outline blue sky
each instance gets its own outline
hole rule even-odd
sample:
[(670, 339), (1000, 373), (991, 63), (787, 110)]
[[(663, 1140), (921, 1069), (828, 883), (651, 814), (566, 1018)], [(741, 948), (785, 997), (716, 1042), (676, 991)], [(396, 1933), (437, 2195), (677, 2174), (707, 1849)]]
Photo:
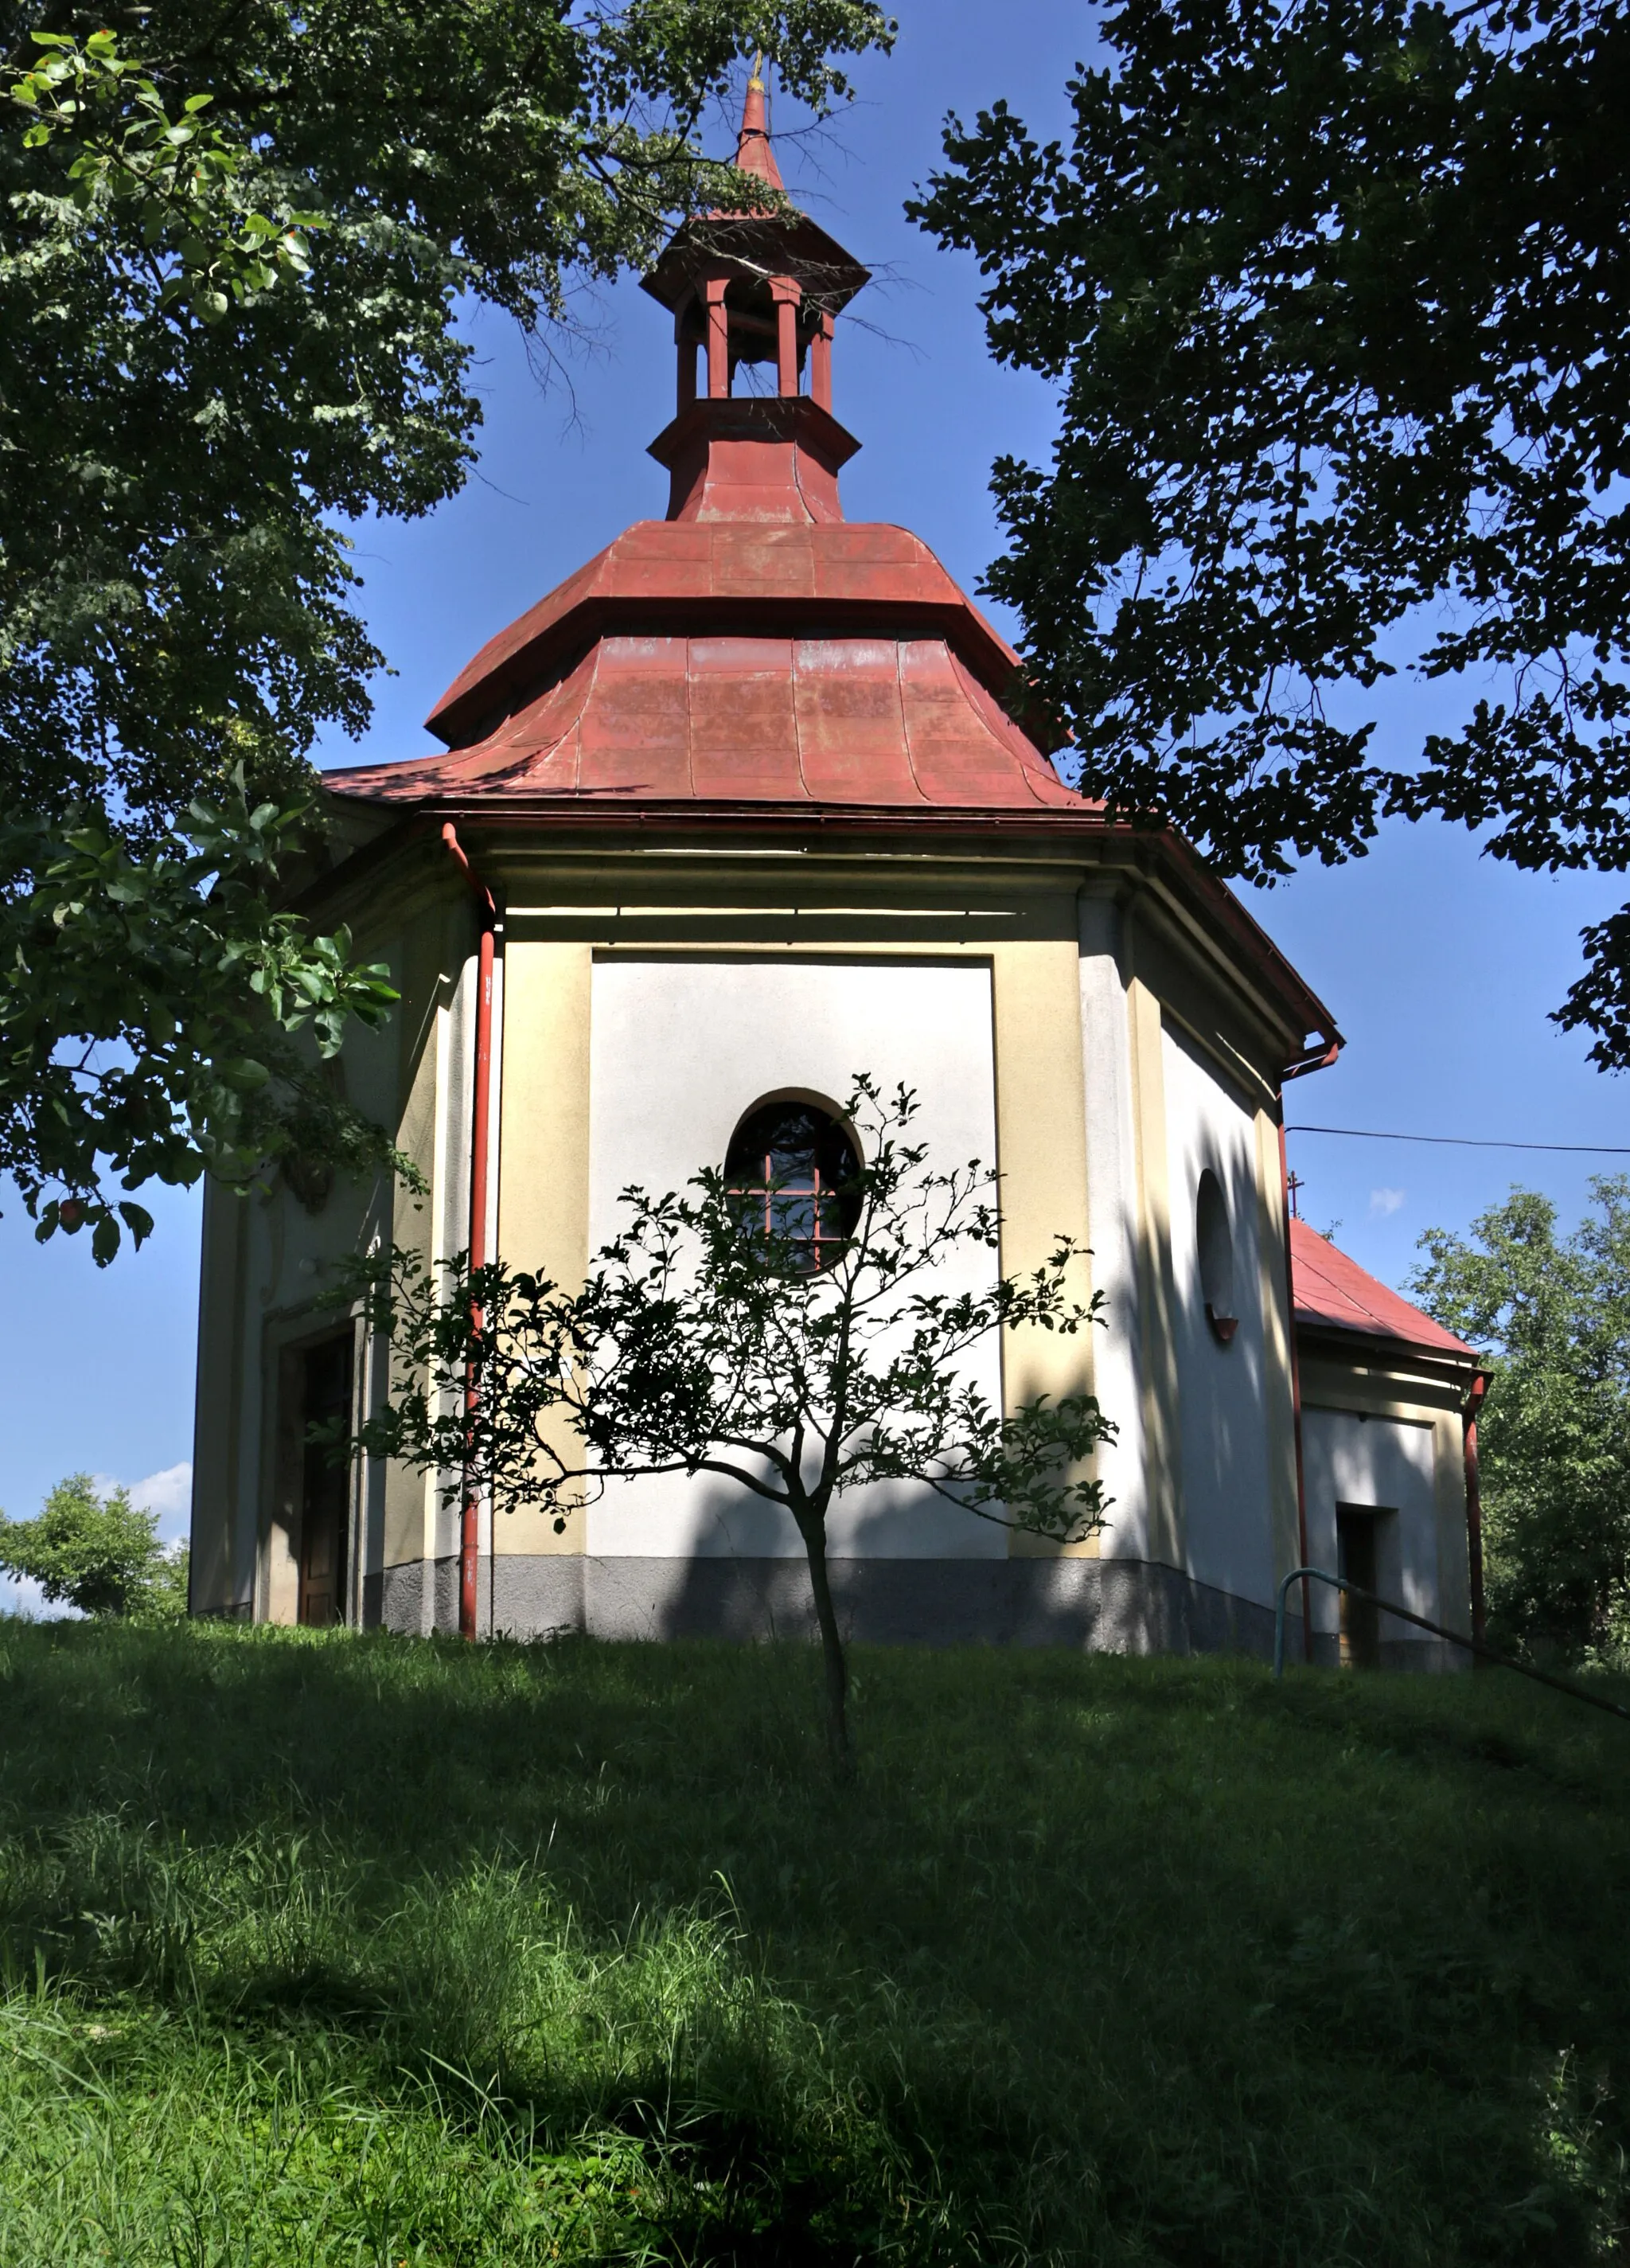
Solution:
[[(901, 201), (936, 162), (940, 120), (1003, 96), (1044, 136), (1065, 124), (1064, 82), (1091, 37), (1086, 9), (1037, 0), (994, 11), (982, 0), (899, 0), (900, 39), (893, 58), (861, 66), (857, 104), (821, 134), (778, 137), (788, 182), (809, 210), (878, 273), (838, 337), (835, 407), (864, 446), (843, 477), (848, 515), (912, 526), (970, 590), (1000, 546), (986, 484), (998, 452), (1046, 454), (1053, 404), (1040, 382), (995, 369), (985, 352), (972, 262), (945, 254), (903, 220)], [(1582, 1044), (1546, 1020), (1578, 968), (1577, 931), (1623, 901), (1612, 879), (1526, 877), (1494, 865), (1460, 830), (1392, 826), (1365, 860), (1340, 870), (1311, 869), (1272, 893), (1246, 893), (1252, 911), (1327, 1002), (1349, 1041), (1339, 1066), (1289, 1091), (1290, 1121), (1566, 1143), (1630, 1144), (1630, 1088), (1589, 1069)], [(337, 741), (326, 762), (408, 756), (432, 747), (419, 721), (476, 647), (635, 519), (661, 514), (666, 478), (643, 453), (672, 409), (672, 350), (663, 313), (630, 284), (580, 303), (583, 340), (565, 351), (562, 375), (542, 393), (512, 333), (490, 319), (475, 325), (486, 414), (481, 468), (461, 497), (425, 522), (357, 531), (364, 609), (397, 674), (378, 687), (376, 725), (363, 749)], [(194, 1196), (158, 1202), (158, 1233), (145, 1253), (99, 1274), (81, 1243), (36, 1248), (14, 1202), (0, 1221), (0, 1258), (10, 1295), (0, 1310), (0, 1373), (7, 1381), (0, 1441), (0, 1508), (31, 1514), (55, 1478), (77, 1469), (143, 1485), (172, 1534), (182, 1527), (192, 1422), (198, 1204)], [(1291, 1138), (1305, 1213), (1384, 1279), (1401, 1285), (1428, 1226), (1463, 1226), (1517, 1182), (1551, 1192), (1570, 1219), (1584, 1202), (1588, 1176), (1616, 1161), (1303, 1138)], [(1418, 731), (1422, 696), (1405, 688), (1391, 704), (1399, 732)]]

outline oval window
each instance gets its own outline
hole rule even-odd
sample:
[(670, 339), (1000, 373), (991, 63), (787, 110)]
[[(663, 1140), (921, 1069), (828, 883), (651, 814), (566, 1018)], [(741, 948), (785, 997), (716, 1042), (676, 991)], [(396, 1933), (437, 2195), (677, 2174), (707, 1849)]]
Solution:
[(860, 1162), (852, 1138), (835, 1115), (812, 1103), (791, 1100), (760, 1104), (742, 1121), (730, 1144), (725, 1159), (726, 1184), (732, 1206), (743, 1226), (782, 1247), (786, 1264), (799, 1274), (813, 1274), (833, 1265), (840, 1257), (858, 1221), (862, 1199), (854, 1182)]
[(1216, 1174), (1208, 1167), (1200, 1177), (1196, 1206), (1196, 1237), (1201, 1292), (1208, 1322), (1214, 1334), (1223, 1345), (1231, 1342), (1237, 1327), (1234, 1278), (1233, 1241), (1227, 1202)]

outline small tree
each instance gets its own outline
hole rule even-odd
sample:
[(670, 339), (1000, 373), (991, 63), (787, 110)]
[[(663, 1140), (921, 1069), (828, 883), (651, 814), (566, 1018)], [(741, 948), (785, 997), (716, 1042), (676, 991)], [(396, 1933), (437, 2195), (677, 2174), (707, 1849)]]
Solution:
[(874, 1482), (913, 1483), (980, 1518), (1068, 1542), (1103, 1524), (1102, 1484), (1079, 1469), (1113, 1430), (1089, 1394), (1035, 1397), (1005, 1418), (966, 1375), (964, 1359), (998, 1334), (1030, 1327), (1075, 1335), (1099, 1317), (1100, 1294), (1083, 1307), (1067, 1289), (1069, 1268), (1083, 1253), (1066, 1236), (1034, 1273), (959, 1292), (937, 1289), (934, 1273), (958, 1250), (997, 1248), (996, 1177), (975, 1160), (944, 1174), (929, 1169), (925, 1147), (907, 1138), (917, 1104), (903, 1086), (887, 1101), (871, 1079), (858, 1076), (847, 1115), (858, 1145), (834, 1259), (824, 1265), (806, 1192), (774, 1187), (745, 1198), (716, 1167), (696, 1174), (686, 1196), (624, 1190), (628, 1221), (577, 1292), (497, 1263), (472, 1272), (464, 1256), (434, 1270), (400, 1249), (358, 1263), (336, 1299), (363, 1295), (371, 1323), (392, 1338), (400, 1385), (360, 1432), (364, 1449), (446, 1476), (449, 1499), (477, 1485), (499, 1512), (542, 1507), (562, 1531), (570, 1513), (613, 1478), (679, 1472), (716, 1475), (789, 1513), (804, 1543), (823, 1649), (828, 1747), (840, 1772), (850, 1761), (845, 1654), (826, 1564), (829, 1512), (840, 1495)]
[(187, 1554), (169, 1554), (157, 1537), (157, 1514), (134, 1506), (124, 1486), (99, 1499), (91, 1476), (82, 1473), (68, 1476), (50, 1492), (40, 1514), (31, 1521), (13, 1521), (0, 1514), (0, 1571), (37, 1582), (48, 1602), (70, 1605), (94, 1618), (175, 1619), (187, 1612)]

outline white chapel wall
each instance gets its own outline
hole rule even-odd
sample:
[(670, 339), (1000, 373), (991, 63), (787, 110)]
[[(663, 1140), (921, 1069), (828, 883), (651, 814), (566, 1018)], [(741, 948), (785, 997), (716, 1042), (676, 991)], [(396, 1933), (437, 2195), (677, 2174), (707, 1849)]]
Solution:
[[(1435, 1427), (1429, 1419), (1418, 1421), (1366, 1415), (1349, 1410), (1304, 1407), (1302, 1418), (1309, 1563), (1333, 1573), (1338, 1571), (1337, 1507), (1378, 1511), (1377, 1584), (1381, 1594), (1433, 1619), (1440, 1619), (1438, 1520), (1435, 1474)], [(1338, 1594), (1327, 1586), (1315, 1585), (1312, 1609), (1314, 1630), (1333, 1634), (1339, 1627)], [(1396, 1618), (1383, 1616), (1379, 1633), (1384, 1639), (1408, 1640), (1422, 1634)]]
[(1118, 1428), (1116, 1440), (1099, 1452), (1098, 1469), (1111, 1505), (1098, 1545), (1102, 1557), (1143, 1557), (1148, 1546), (1137, 1278), (1138, 1215), (1129, 1026), (1126, 986), (1116, 948), (1120, 911), (1110, 899), (1083, 898), (1080, 908), (1080, 983), (1088, 1182), (1089, 1241), (1092, 1248), (1092, 1281), (1106, 1300), (1105, 1327), (1094, 1335), (1095, 1384), (1099, 1404)]
[[(384, 1171), (361, 1178), (338, 1174), (327, 1198), (316, 1211), (308, 1210), (280, 1178), (264, 1196), (221, 1200), (222, 1212), (242, 1203), (241, 1365), (235, 1484), (238, 1597), (261, 1618), (292, 1622), (297, 1612), (298, 1580), (279, 1484), (278, 1445), (280, 1369), (284, 1348), (345, 1327), (345, 1316), (322, 1305), (341, 1258), (402, 1232), (395, 1217), (401, 1201)], [(355, 1026), (348, 1033), (343, 1060), (344, 1095), (364, 1116), (390, 1126), (398, 1119), (403, 1041), (398, 1012), (376, 1031)], [(378, 1557), (384, 1513), (384, 1474), (370, 1475), (357, 1509), (348, 1579), (353, 1593)], [(397, 939), (368, 945), (399, 989), (405, 983), (403, 947)], [(365, 1351), (361, 1390), (366, 1395), (371, 1385)]]
[[(319, 1209), (309, 1211), (279, 1178), (267, 1192), (245, 1197), (213, 1189), (208, 1206), (193, 1526), (202, 1572), (198, 1606), (288, 1621), (295, 1616), (297, 1584), (280, 1498), (277, 1454), (279, 1367), (284, 1348), (341, 1326), (344, 1319), (321, 1305), (340, 1257), (379, 1241), (429, 1242), (426, 1224), (459, 1202), (466, 1185), (467, 1130), (438, 1150), (437, 1120), (457, 1109), (458, 1000), (474, 983), (466, 904), (451, 901), (430, 908), (416, 936), (364, 939), (367, 956), (382, 960), (404, 997), (393, 1016), (377, 1032), (353, 1027), (344, 1047), (344, 1092), (363, 1114), (390, 1127), (430, 1175), (432, 1190), (422, 1203), (410, 1198), (384, 1170), (359, 1179), (340, 1174)], [(366, 1475), (353, 1538), (357, 1583), (385, 1557), (387, 1473), (377, 1467)], [(385, 1380), (376, 1350), (364, 1349), (361, 1393), (374, 1400)], [(437, 1023), (451, 1028), (437, 1079)]]
[[(842, 1102), (857, 1071), (870, 1071), (887, 1089), (902, 1081), (916, 1091), (921, 1110), (913, 1128), (937, 1167), (996, 1157), (990, 970), (985, 962), (777, 957), (762, 961), (657, 954), (597, 959), (591, 1005), (590, 1248), (596, 1250), (623, 1224), (618, 1193), (633, 1182), (657, 1193), (682, 1187), (701, 1164), (721, 1162), (737, 1123), (760, 1099), (790, 1088)], [(618, 1484), (587, 1513), (586, 1550), (594, 1556), (794, 1557), (803, 1549), (790, 1520), (731, 1483), (667, 1476)], [(829, 1527), (834, 1557), (1005, 1558), (1006, 1532), (945, 1505), (927, 1491), (875, 1489), (841, 1500)], [(995, 1256), (973, 1248), (937, 1274), (946, 1291), (987, 1280)], [(970, 1375), (999, 1404), (1000, 1366), (994, 1348), (969, 1364)]]
[[(1163, 1037), (1176, 1355), (1180, 1432), (1184, 1537), (1187, 1571), (1201, 1582), (1265, 1604), (1271, 1602), (1274, 1580), (1270, 1454), (1265, 1383), (1265, 1341), (1259, 1244), (1254, 1116), (1196, 1046), (1168, 1025)], [(1209, 1167), (1224, 1194), (1232, 1240), (1234, 1303), (1238, 1327), (1230, 1344), (1220, 1344), (1204, 1314), (1196, 1217), (1200, 1176)]]

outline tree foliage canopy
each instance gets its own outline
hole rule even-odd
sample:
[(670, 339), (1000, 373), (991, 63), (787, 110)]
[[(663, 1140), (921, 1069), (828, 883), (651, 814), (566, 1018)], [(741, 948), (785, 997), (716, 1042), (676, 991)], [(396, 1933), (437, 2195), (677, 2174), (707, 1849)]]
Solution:
[(133, 1505), (128, 1490), (119, 1486), (99, 1498), (92, 1476), (76, 1473), (53, 1488), (40, 1514), (29, 1521), (11, 1521), (0, 1514), (0, 1570), (37, 1582), (47, 1601), (71, 1606), (93, 1617), (171, 1620), (186, 1614), (187, 1603), (187, 1553), (168, 1553), (157, 1536), (157, 1515)]
[[(945, 133), (948, 161), (911, 210), (946, 243), (972, 248), (989, 281), (982, 303), (995, 355), (1058, 382), (1062, 423), (1051, 466), (999, 460), (994, 484), (1010, 544), (988, 587), (1019, 610), (1033, 688), (1072, 729), (1086, 789), (1133, 813), (1170, 814), (1234, 873), (1272, 879), (1310, 853), (1334, 862), (1361, 851), (1386, 814), (1437, 814), (1487, 831), (1490, 852), (1529, 869), (1630, 866), (1630, 441), (1629, 21), (1617, 0), (1477, 0), (1456, 8), (1399, 0), (1128, 0), (1102, 19), (1109, 67), (1078, 70), (1067, 139), (1041, 144), (1003, 103)], [(1630, 914), (1585, 933), (1592, 964), (1559, 1013), (1595, 1031), (1599, 1062), (1630, 1063)], [(1368, 694), (1399, 669), (1459, 688), (1464, 718), (1456, 729), (1379, 739)]]
[[(873, 0), (632, 0), (589, 7), (515, 0), (155, 0), (117, 33), (61, 0), (0, 0), (0, 1159), (46, 1229), (92, 1220), (116, 1248), (120, 1218), (102, 1180), (109, 1160), (127, 1184), (241, 1167), (246, 1126), (221, 1063), (258, 1064), (268, 1094), (254, 1138), (273, 1160), (312, 1120), (314, 1084), (274, 1005), (278, 991), (324, 1013), (383, 1009), (382, 977), (319, 948), (301, 959), (297, 922), (267, 932), (268, 887), (308, 843), (311, 746), (325, 725), (361, 733), (379, 654), (359, 618), (346, 522), (369, 513), (420, 515), (458, 490), (474, 460), (480, 415), (459, 307), (483, 303), (540, 338), (564, 316), (573, 285), (650, 259), (671, 220), (743, 177), (700, 156), (698, 125), (741, 53), (760, 46), (789, 92), (820, 108), (846, 93), (841, 58), (892, 36)], [(151, 876), (124, 983), (115, 895), (99, 890), (77, 842), (97, 836)], [(228, 889), (183, 909), (165, 952), (145, 954), (191, 850), (177, 827), (202, 826)], [(177, 953), (201, 987), (175, 983)]]
[(1414, 1276), (1413, 1292), (1443, 1324), (1492, 1353), (1490, 1388), (1479, 1433), (1490, 1613), (1502, 1635), (1520, 1644), (1575, 1653), (1590, 1647), (1621, 1649), (1630, 1633), (1630, 1178), (1593, 1181), (1593, 1209), (1573, 1236), (1558, 1236), (1553, 1203), (1522, 1189), (1475, 1221), (1469, 1241), (1434, 1230), (1421, 1241), (1429, 1256)]

